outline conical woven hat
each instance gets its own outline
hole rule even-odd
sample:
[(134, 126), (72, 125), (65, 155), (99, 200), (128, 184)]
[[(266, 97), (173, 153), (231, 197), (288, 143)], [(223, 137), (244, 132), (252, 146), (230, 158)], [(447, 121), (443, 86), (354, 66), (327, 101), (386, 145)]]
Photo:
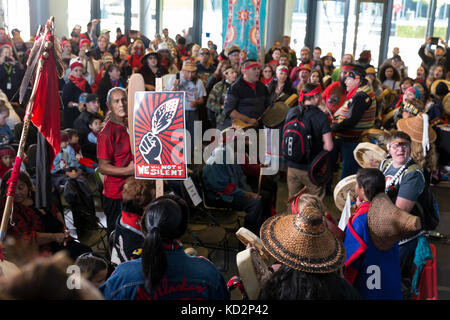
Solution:
[(354, 155), (355, 159), (361, 167), (366, 168), (378, 168), (378, 164), (386, 158), (387, 154), (382, 148), (374, 144), (366, 142), (358, 144), (354, 151)]
[(390, 250), (395, 243), (411, 234), (421, 229), (420, 218), (400, 209), (394, 205), (388, 196), (384, 193), (380, 193), (372, 199), (367, 218), (369, 231), (372, 242), (377, 249), (385, 251)]
[(336, 271), (342, 267), (345, 261), (345, 249), (343, 243), (327, 228), (324, 215), (320, 210), (311, 206), (307, 206), (298, 214), (290, 214), (282, 216), (274, 216), (265, 221), (260, 230), (260, 237), (264, 247), (273, 258), (282, 263), (294, 269), (310, 273), (331, 273)]
[(450, 92), (444, 97), (443, 102), (443, 107), (444, 113), (447, 113), (445, 114), (450, 115)]
[(363, 142), (372, 142), (375, 138), (377, 144), (382, 146), (386, 146), (388, 142), (390, 135), (389, 131), (378, 129), (372, 128), (362, 132), (360, 139)]
[(336, 207), (341, 211), (343, 210), (347, 197), (347, 193), (350, 192), (350, 196), (351, 198), (355, 197), (356, 175), (356, 174), (347, 177), (339, 182), (336, 186), (334, 190), (334, 199)]
[(439, 83), (443, 82), (444, 83), (447, 85), (449, 92), (450, 90), (450, 82), (446, 80), (440, 79), (434, 81), (431, 86), (430, 91), (432, 95), (436, 95), (436, 89)]
[[(423, 129), (423, 119), (422, 114), (417, 115), (417, 116), (404, 119), (397, 120), (397, 126), (398, 130), (402, 131), (408, 134), (412, 141), (422, 143)], [(435, 131), (429, 126), (429, 142), (431, 143), (435, 141), (437, 136)]]

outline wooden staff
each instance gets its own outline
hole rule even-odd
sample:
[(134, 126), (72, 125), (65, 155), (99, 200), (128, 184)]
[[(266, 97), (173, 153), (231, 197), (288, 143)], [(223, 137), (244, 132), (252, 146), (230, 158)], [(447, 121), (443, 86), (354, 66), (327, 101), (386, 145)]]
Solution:
[[(15, 167), (16, 167), (18, 162), (20, 164), (23, 159), (25, 155), (24, 151), (27, 137), (31, 120), (31, 117), (39, 78), (42, 71), (43, 66), (45, 59), (39, 59), (39, 63), (31, 96), (27, 105), (26, 111), (24, 119), (24, 123), (18, 150), (17, 155)], [(0, 230), (0, 244), (4, 244), (3, 243), (6, 237), (7, 228), (10, 218), (12, 211), (14, 197), (13, 195), (9, 195), (6, 200), (6, 202), (3, 214)], [(54, 17), (51, 17), (48, 24), (46, 25), (43, 37), (51, 30), (48, 29), (53, 29)], [(18, 182), (13, 180), (13, 175), (11, 175), (11, 180), (7, 183), (14, 185)], [(45, 42), (45, 39), (41, 40)], [(18, 174), (17, 177), (18, 180)]]
[[(142, 75), (138, 73), (134, 73), (130, 78), (129, 82), (128, 91), (128, 129), (130, 137), (130, 141), (131, 149), (134, 156), (135, 151), (134, 138), (134, 111), (135, 97), (135, 93), (141, 91), (146, 91), (144, 79)], [(156, 198), (164, 195), (164, 180), (156, 180)], [(156, 91), (163, 91), (162, 78), (156, 78), (156, 85), (155, 87)]]
[[(159, 197), (164, 195), (164, 181), (162, 180), (156, 180), (156, 197)], [(155, 91), (158, 92), (162, 91), (163, 89), (162, 78), (156, 78), (155, 83), (156, 81)]]

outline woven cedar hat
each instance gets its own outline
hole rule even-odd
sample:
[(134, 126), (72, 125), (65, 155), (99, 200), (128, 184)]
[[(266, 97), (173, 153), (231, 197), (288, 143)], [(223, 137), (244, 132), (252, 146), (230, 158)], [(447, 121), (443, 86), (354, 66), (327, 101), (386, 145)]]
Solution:
[(353, 153), (355, 159), (362, 168), (378, 168), (378, 164), (386, 158), (387, 152), (377, 145), (367, 142), (363, 142), (358, 144)]
[[(404, 119), (397, 120), (397, 126), (398, 130), (402, 131), (408, 134), (412, 141), (422, 143), (423, 131), (423, 120), (422, 113), (416, 116)], [(436, 132), (429, 125), (429, 142), (431, 143), (435, 141), (437, 137)]]
[(444, 98), (442, 103), (443, 105), (443, 109), (445, 114), (450, 115), (450, 91)]
[(147, 50), (146, 48), (146, 52), (145, 54), (142, 58), (141, 61), (143, 62), (148, 58), (153, 55), (153, 56), (158, 57), (158, 56), (157, 52), (150, 48), (148, 48)]
[(400, 240), (406, 237), (412, 233), (421, 229), (421, 225), (420, 218), (400, 209), (394, 205), (388, 196), (384, 193), (380, 193), (372, 199), (367, 218), (369, 232), (372, 242), (377, 249), (385, 251), (391, 249), (393, 245)]
[(333, 56), (331, 52), (328, 52), (325, 56), (321, 57), (322, 62), (323, 61), (327, 58), (331, 58), (334, 63), (336, 60)]
[(360, 139), (362, 142), (372, 142), (372, 143), (376, 142), (377, 145), (382, 145), (380, 146), (385, 147), (387, 145), (390, 134), (388, 131), (374, 128), (373, 128), (366, 130), (361, 134)]
[(343, 210), (347, 197), (347, 193), (350, 192), (350, 197), (353, 198), (355, 197), (356, 175), (356, 174), (347, 177), (339, 182), (336, 186), (334, 190), (334, 199), (336, 207), (341, 211)]
[(437, 87), (440, 83), (443, 83), (447, 85), (449, 92), (450, 90), (450, 82), (446, 80), (440, 79), (439, 80), (435, 80), (432, 84), (430, 90), (431, 95), (436, 95), (436, 91)]
[(241, 50), (239, 45), (234, 44), (230, 46), (225, 49), (225, 54), (227, 57), (234, 52), (240, 52)]
[(274, 216), (265, 221), (260, 230), (260, 237), (264, 247), (269, 254), (278, 261), (294, 269), (309, 273), (331, 273), (336, 271), (344, 265), (346, 255), (344, 245), (327, 227), (324, 215), (319, 209), (312, 206), (307, 206), (298, 214), (290, 214), (282, 216)]

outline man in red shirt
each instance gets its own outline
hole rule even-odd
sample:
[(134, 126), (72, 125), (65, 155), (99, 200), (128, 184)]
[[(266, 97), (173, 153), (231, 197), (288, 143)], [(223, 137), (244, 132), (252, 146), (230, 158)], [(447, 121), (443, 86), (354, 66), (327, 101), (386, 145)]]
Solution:
[(134, 166), (127, 125), (127, 94), (124, 88), (116, 87), (108, 91), (107, 100), (107, 104), (110, 111), (110, 117), (98, 135), (97, 151), (99, 163), (99, 171), (105, 176), (103, 187), (103, 207), (107, 220), (107, 228), (108, 236), (115, 228), (115, 224), (117, 217), (121, 214), (122, 193), (123, 185), (128, 177), (134, 175)]

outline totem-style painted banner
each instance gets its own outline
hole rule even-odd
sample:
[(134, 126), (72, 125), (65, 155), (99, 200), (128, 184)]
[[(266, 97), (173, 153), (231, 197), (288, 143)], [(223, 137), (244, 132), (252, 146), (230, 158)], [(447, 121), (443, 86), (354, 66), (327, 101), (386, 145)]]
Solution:
[(223, 0), (222, 4), (223, 12), (223, 33), (225, 36), (223, 47), (224, 49), (233, 44), (236, 44), (240, 46), (241, 50), (245, 50), (247, 58), (256, 60), (261, 64), (261, 58), (264, 54), (263, 49), (264, 51), (264, 29), (265, 27), (267, 0)]
[(187, 179), (187, 165), (185, 152), (186, 148), (185, 143), (185, 118), (184, 114), (185, 98), (185, 92), (136, 92), (135, 96), (134, 119), (135, 172), (135, 177), (139, 179), (152, 179), (183, 180)]

